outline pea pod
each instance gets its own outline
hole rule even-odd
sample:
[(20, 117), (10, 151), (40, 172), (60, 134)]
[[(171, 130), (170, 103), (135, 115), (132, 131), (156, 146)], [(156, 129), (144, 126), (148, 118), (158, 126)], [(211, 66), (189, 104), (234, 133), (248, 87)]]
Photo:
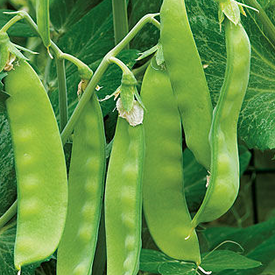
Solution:
[(224, 82), (220, 92), (219, 99), (214, 111), (213, 120), (210, 133), (211, 155), (211, 172), (209, 184), (204, 200), (192, 222), (194, 228), (199, 222), (206, 222), (214, 220), (218, 218), (228, 211), (233, 204), (237, 196), (239, 187), (239, 163), (237, 141), (237, 124), (239, 115), (247, 87), (249, 78), (251, 51), (249, 39), (244, 29), (240, 23), (236, 25), (226, 18), (225, 21), (225, 32), (227, 55), (227, 62)]
[(184, 0), (164, 0), (160, 12), (161, 23), (160, 38), (162, 44), (164, 57), (172, 85), (177, 101), (180, 112), (185, 135), (186, 143), (198, 161), (208, 169), (210, 168), (210, 147), (208, 138), (211, 124), (212, 114), (212, 106), (209, 92), (201, 61), (189, 24), (186, 10)]
[(162, 70), (157, 66), (154, 60), (148, 67), (143, 80), (141, 91), (142, 100), (146, 107), (147, 111), (144, 118), (144, 123), (146, 154), (145, 153), (143, 180), (143, 208), (147, 224), (151, 234), (158, 247), (169, 256), (176, 259), (196, 262), (198, 266), (201, 260), (198, 239), (194, 230), (191, 237), (185, 240), (186, 235), (190, 232), (191, 226), (191, 218), (187, 206), (183, 190), (182, 144), (181, 122), (179, 113), (168, 75), (166, 70)]
[(68, 212), (64, 232), (58, 249), (57, 260), (57, 274), (60, 275), (70, 274), (87, 275), (91, 274), (93, 260), (96, 246), (99, 224), (101, 215), (102, 199), (104, 186), (105, 160), (105, 139), (102, 112), (96, 96), (94, 94), (85, 107), (74, 129), (73, 144), (70, 168), (69, 177), (69, 193)]
[(29, 64), (25, 61), (20, 61), (20, 65), (15, 67), (14, 70), (10, 71), (5, 79), (5, 87), (6, 91), (10, 96), (6, 101), (8, 115), (12, 138), (15, 161), (18, 195), (17, 228), (14, 255), (14, 260), (15, 266), (19, 271), (22, 266), (45, 259), (53, 253), (56, 249), (60, 240), (64, 227), (67, 209), (67, 174), (65, 160), (59, 131), (52, 107), (45, 90), (38, 76)]
[(132, 275), (137, 274), (139, 267), (139, 257), (141, 246), (141, 207), (142, 203), (141, 192), (141, 181), (144, 152), (144, 142), (143, 125), (139, 125), (134, 127), (130, 126), (125, 119), (119, 117), (117, 123), (115, 135), (107, 175), (105, 197), (105, 220), (106, 232), (107, 254), (107, 274), (114, 275)]
[(9, 41), (9, 38), (6, 32), (0, 32), (0, 72), (5, 68), (7, 61), (8, 63), (9, 57), (9, 50), (7, 45)]
[(49, 0), (36, 0), (36, 16), (37, 20), (38, 30), (41, 36), (43, 43), (46, 48), (49, 48), (51, 44), (50, 35), (50, 26), (49, 7)]

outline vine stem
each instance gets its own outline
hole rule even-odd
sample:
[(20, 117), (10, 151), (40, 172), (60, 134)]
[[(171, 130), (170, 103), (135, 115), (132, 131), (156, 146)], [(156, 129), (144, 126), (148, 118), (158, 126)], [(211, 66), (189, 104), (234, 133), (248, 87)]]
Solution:
[(17, 15), (10, 20), (1, 28), (0, 32), (7, 32), (8, 29), (14, 24), (18, 21), (24, 18), (19, 14)]
[(66, 53), (62, 53), (60, 57), (71, 62), (72, 63), (78, 68), (79, 75), (82, 79), (89, 80), (90, 80), (93, 74), (93, 72), (89, 67), (88, 65), (87, 65), (77, 58), (71, 55)]
[(125, 65), (122, 61), (115, 57), (111, 57), (110, 56), (109, 61), (117, 65), (122, 70), (124, 74), (132, 74), (131, 70)]
[(69, 121), (64, 129), (61, 134), (61, 137), (63, 144), (66, 142), (73, 130), (74, 126), (86, 104), (89, 100), (94, 92), (97, 85), (99, 81), (108, 67), (110, 63), (110, 58), (116, 56), (135, 36), (144, 26), (146, 24), (150, 22), (151, 23), (155, 24), (154, 20), (157, 21), (153, 18), (159, 14), (149, 14), (144, 16), (140, 20), (132, 29), (128, 34), (128, 35), (124, 37), (122, 41), (110, 51), (107, 53), (101, 62), (84, 92)]
[(263, 24), (264, 30), (266, 32), (267, 36), (272, 44), (275, 46), (275, 27), (260, 4), (259, 4), (257, 0), (244, 0), (245, 3), (255, 8), (259, 11), (257, 14), (257, 16), (261, 23)]
[[(129, 30), (128, 28), (128, 24), (127, 5), (126, 0), (112, 0), (113, 21), (114, 30), (115, 44), (116, 45), (126, 36)], [(127, 45), (124, 47), (127, 49), (130, 47)]]
[(13, 218), (17, 211), (17, 199), (9, 208), (0, 218), (0, 229), (8, 222)]
[[(148, 14), (141, 18), (138, 22), (127, 35), (123, 38), (121, 42), (119, 43), (111, 50), (106, 54), (96, 70), (94, 75), (85, 90), (70, 119), (63, 130), (61, 136), (62, 144), (64, 145), (68, 139), (71, 134), (78, 119), (83, 109), (93, 94), (98, 83), (101, 78), (111, 62), (109, 58), (114, 57), (120, 53), (129, 43), (135, 36), (147, 23), (151, 23), (159, 28), (159, 23), (154, 17), (160, 14), (156, 13), (154, 14)], [(17, 208), (15, 207), (10, 207), (6, 212), (0, 219), (0, 228), (4, 226), (8, 222), (8, 218), (10, 219), (16, 214)], [(38, 33), (38, 27), (29, 15), (24, 11), (17, 12), (12, 12), (13, 14), (17, 14), (21, 16), (21, 20), (23, 18), (27, 20), (27, 21), (34, 31)], [(62, 52), (55, 43), (51, 41), (51, 47), (55, 54), (56, 58), (62, 58)], [(17, 200), (16, 200), (13, 205), (17, 205)]]
[(56, 58), (56, 66), (58, 82), (59, 96), (59, 104), (60, 124), (60, 130), (62, 131), (65, 127), (68, 121), (68, 107), (67, 94), (66, 77), (65, 64), (64, 59), (57, 57)]

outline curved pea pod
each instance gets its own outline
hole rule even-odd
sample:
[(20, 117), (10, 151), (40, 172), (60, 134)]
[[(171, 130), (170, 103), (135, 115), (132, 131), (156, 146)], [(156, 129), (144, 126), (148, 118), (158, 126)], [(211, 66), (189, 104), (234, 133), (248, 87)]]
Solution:
[(237, 196), (239, 187), (239, 162), (237, 142), (237, 124), (239, 115), (248, 84), (250, 68), (251, 49), (249, 39), (244, 29), (241, 24), (235, 25), (225, 18), (225, 31), (227, 55), (227, 62), (224, 82), (220, 92), (219, 99), (214, 111), (212, 125), (210, 134), (211, 154), (211, 172), (209, 184), (204, 200), (192, 222), (194, 228), (201, 222), (208, 222), (217, 219), (228, 211), (233, 204)]
[(209, 92), (201, 61), (192, 33), (188, 20), (185, 4), (184, 0), (164, 0), (161, 8), (160, 15), (161, 20), (160, 39), (163, 49), (164, 57), (170, 79), (180, 112), (185, 135), (186, 143), (189, 148), (193, 153), (198, 162), (208, 169), (210, 168), (210, 147), (208, 138), (211, 124), (212, 114), (212, 106)]
[(36, 73), (26, 61), (20, 61), (19, 65), (9, 72), (5, 80), (5, 87), (6, 91), (10, 96), (6, 101), (9, 122), (12, 138), (15, 162), (18, 196), (17, 227), (14, 254), (14, 260), (15, 266), (19, 271), (22, 266), (45, 259), (55, 251), (59, 242), (64, 228), (67, 209), (67, 174), (64, 154), (58, 127), (50, 101), (44, 88)]
[(164, 253), (173, 258), (180, 260), (192, 261), (199, 265), (201, 260), (198, 239), (194, 230), (191, 236), (186, 241), (185, 238), (191, 230), (191, 218), (188, 209), (183, 189), (182, 144), (182, 137), (180, 116), (170, 82), (169, 77), (166, 70), (162, 70), (153, 61), (148, 67), (144, 77), (141, 89), (141, 98), (147, 109), (144, 119), (145, 143), (146, 151), (144, 163), (143, 182), (143, 208), (147, 224), (152, 237), (157, 245)]
[(139, 267), (139, 258), (141, 246), (141, 208), (142, 204), (141, 191), (142, 173), (144, 153), (144, 136), (142, 124), (133, 127), (123, 118), (119, 117), (117, 123), (115, 135), (107, 175), (105, 197), (105, 221), (106, 233), (107, 255), (107, 274), (114, 275), (132, 275), (137, 274)]
[(36, 0), (36, 16), (37, 20), (38, 30), (42, 39), (43, 43), (46, 48), (49, 48), (51, 44), (50, 35), (50, 25), (49, 6), (49, 0)]
[(74, 129), (73, 144), (70, 168), (69, 177), (69, 191), (68, 212), (64, 232), (58, 249), (57, 258), (57, 275), (75, 274), (80, 275), (87, 275), (91, 274), (92, 266), (96, 245), (99, 225), (101, 214), (105, 167), (106, 160), (105, 155), (105, 138), (102, 113), (97, 97), (94, 94), (91, 99), (86, 105)]

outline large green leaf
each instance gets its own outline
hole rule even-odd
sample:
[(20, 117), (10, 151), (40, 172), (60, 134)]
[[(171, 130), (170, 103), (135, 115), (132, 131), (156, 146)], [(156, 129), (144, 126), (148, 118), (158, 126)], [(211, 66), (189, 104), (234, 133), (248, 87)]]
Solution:
[[(72, 54), (87, 64), (94, 70), (96, 69), (105, 54), (114, 47), (114, 41), (112, 17), (111, 10), (112, 10), (111, 1), (106, 0), (102, 2), (89, 12), (70, 29), (66, 34), (62, 36), (58, 42), (58, 46), (65, 52)], [(120, 84), (121, 78), (121, 71), (116, 65), (110, 65), (103, 77), (98, 84), (101, 88), (99, 92), (97, 92), (99, 98), (101, 99), (115, 91)], [(76, 67), (68, 62), (66, 62), (67, 85), (68, 89), (69, 115), (72, 113), (78, 101), (76, 94), (77, 90), (77, 86), (80, 80), (77, 71)], [(53, 85), (52, 90), (51, 99), (58, 118), (58, 92), (56, 75), (54, 65), (51, 71), (51, 76), (50, 85)], [(122, 52), (118, 57), (123, 61), (131, 68), (134, 64), (138, 53), (135, 49)], [(104, 116), (108, 114), (112, 117), (116, 114), (111, 112), (115, 109), (115, 105), (114, 99), (110, 99), (101, 103)], [(115, 120), (111, 119), (111, 125), (115, 125)], [(112, 128), (114, 126), (107, 126)]]
[(261, 266), (261, 262), (253, 260), (248, 258), (233, 251), (227, 250), (217, 250), (208, 254), (203, 257), (201, 266), (207, 271), (218, 272), (225, 270), (233, 269), (240, 270), (249, 269)]
[[(132, 1), (132, 7), (131, 11), (129, 15), (129, 24), (131, 29), (138, 21), (141, 17), (149, 13), (157, 13), (159, 12), (162, 1), (163, 0), (155, 0), (151, 1), (145, 0), (135, 0), (137, 1)], [(141, 51), (147, 50), (149, 48), (157, 44), (159, 37), (159, 33), (158, 29), (150, 24), (147, 24), (139, 34), (135, 37), (131, 43), (131, 46), (140, 50)]]
[[(15, 238), (16, 228), (15, 223), (12, 223), (0, 229), (0, 274), (3, 275), (12, 275), (17, 274), (17, 271), (14, 266), (13, 261), (13, 249)], [(29, 266), (25, 268), (24, 266), (22, 269), (22, 274), (27, 275), (34, 275), (34, 272), (35, 268), (40, 264), (37, 264), (33, 265), (29, 265)]]
[[(219, 274), (222, 275), (228, 274), (233, 275), (244, 275), (248, 274), (251, 275), (258, 274), (265, 269), (270, 262), (274, 260), (275, 250), (275, 218), (274, 218), (262, 223), (242, 229), (242, 228), (237, 229), (220, 227), (222, 228), (210, 228), (205, 231), (204, 235), (209, 245), (209, 249), (213, 249), (222, 242), (230, 240), (239, 243), (243, 247), (244, 251), (244, 255), (252, 259), (260, 261), (263, 265), (263, 266), (252, 270), (237, 272), (232, 271)], [(222, 246), (222, 248), (227, 249), (232, 249), (235, 247), (231, 243), (227, 243)], [(238, 246), (235, 246), (239, 250)]]
[(95, 0), (91, 1), (83, 0), (68, 0), (64, 1), (56, 0), (52, 0), (50, 6), (50, 16), (51, 22), (58, 33), (62, 34), (66, 33), (72, 25), (73, 25), (77, 22), (88, 12), (100, 2), (103, 0)]

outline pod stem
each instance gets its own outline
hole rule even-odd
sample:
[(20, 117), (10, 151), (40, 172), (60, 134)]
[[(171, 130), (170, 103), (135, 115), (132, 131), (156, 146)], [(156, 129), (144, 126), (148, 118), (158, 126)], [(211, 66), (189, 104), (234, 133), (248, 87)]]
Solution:
[(9, 208), (0, 218), (0, 229), (8, 223), (15, 215), (17, 211), (17, 199)]
[[(128, 28), (128, 24), (127, 5), (126, 0), (112, 0), (113, 23), (114, 29), (115, 45), (117, 45), (127, 34), (129, 30)], [(129, 49), (129, 44), (127, 44), (126, 46), (125, 44), (125, 49)]]
[(82, 78), (80, 79), (90, 80), (93, 74), (93, 72), (89, 67), (88, 65), (87, 65), (77, 58), (71, 55), (66, 53), (62, 53), (60, 56), (60, 58), (67, 60), (74, 64), (78, 68), (79, 76)]
[(122, 69), (123, 74), (131, 74), (132, 76), (132, 73), (130, 69), (119, 59), (113, 56), (109, 58), (109, 63), (113, 63), (120, 67), (121, 71)]
[(105, 56), (98, 67), (84, 92), (69, 121), (64, 129), (61, 134), (61, 137), (63, 144), (66, 142), (73, 130), (74, 126), (87, 102), (88, 102), (94, 91), (99, 81), (108, 67), (110, 62), (110, 58), (115, 56), (119, 54), (124, 48), (147, 23), (154, 23), (154, 17), (159, 14), (148, 14), (143, 17), (140, 20), (132, 29), (127, 36), (125, 36), (121, 42), (105, 55)]

